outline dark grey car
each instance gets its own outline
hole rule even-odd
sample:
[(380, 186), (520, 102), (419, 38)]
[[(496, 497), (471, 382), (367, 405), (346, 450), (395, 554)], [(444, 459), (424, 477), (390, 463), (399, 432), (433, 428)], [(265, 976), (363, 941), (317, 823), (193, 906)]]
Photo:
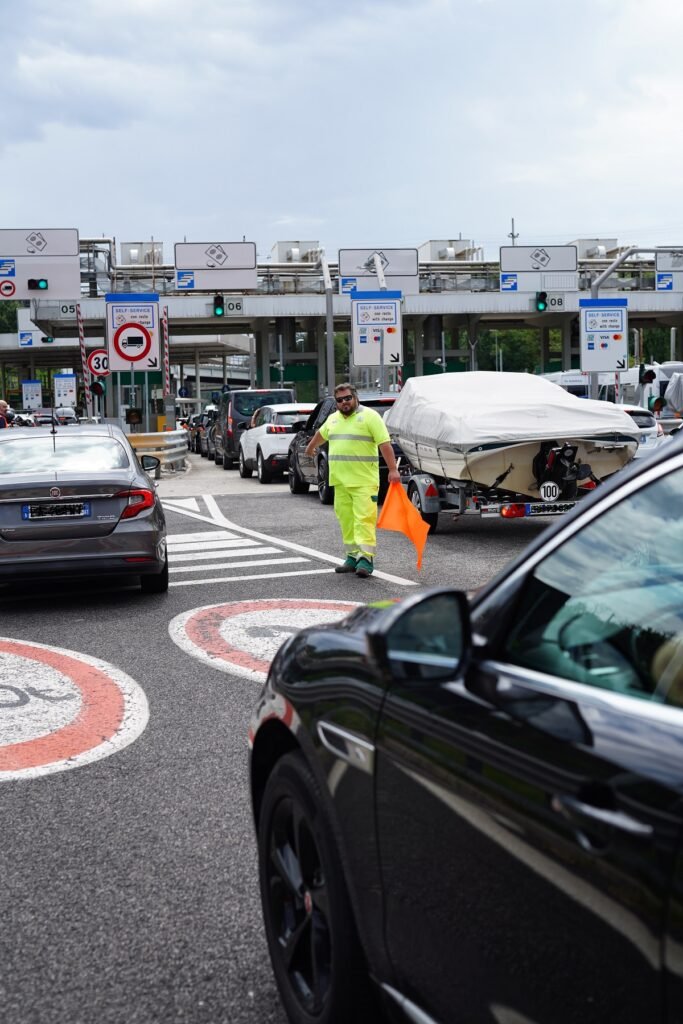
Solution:
[(161, 593), (168, 589), (168, 567), (164, 513), (154, 485), (147, 472), (158, 467), (158, 459), (145, 455), (139, 460), (122, 430), (112, 425), (59, 428), (16, 429), (0, 434), (0, 583), (74, 577), (139, 576), (143, 592)]

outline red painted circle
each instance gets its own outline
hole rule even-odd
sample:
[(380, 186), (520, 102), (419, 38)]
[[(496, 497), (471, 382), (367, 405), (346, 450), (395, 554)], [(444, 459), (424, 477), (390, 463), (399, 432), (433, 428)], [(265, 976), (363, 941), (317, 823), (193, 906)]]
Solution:
[(87, 358), (87, 363), (88, 369), (92, 375), (100, 377), (111, 375), (111, 371), (108, 367), (106, 370), (96, 370), (93, 366), (91, 360), (94, 361), (95, 358), (99, 356), (108, 358), (108, 349), (96, 349), (89, 352)]
[(52, 670), (80, 695), (79, 710), (52, 729), (47, 721), (40, 724), (37, 734), (7, 743), (13, 731), (5, 713), (2, 733), (4, 742), (0, 746), (0, 779), (38, 775), (67, 769), (114, 753), (137, 737), (147, 724), (147, 699), (135, 682), (113, 667), (97, 659), (61, 649), (8, 638), (0, 638), (0, 658), (18, 658), (28, 662), (26, 690), (33, 689), (42, 669)]
[[(140, 324), (132, 322), (128, 322), (121, 325), (116, 331), (113, 338), (113, 345), (116, 352), (123, 361), (130, 362), (136, 362), (146, 358), (152, 347), (152, 338), (151, 334), (147, 328)], [(141, 352), (133, 354), (122, 349), (120, 339), (122, 333), (129, 329), (133, 329), (140, 332), (145, 337), (145, 343)]]
[(272, 626), (268, 616), (276, 616), (281, 621), (290, 621), (294, 632), (311, 622), (297, 622), (301, 612), (314, 614), (313, 622), (326, 622), (345, 616), (358, 606), (356, 602), (326, 600), (285, 598), (281, 599), (259, 599), (225, 603), (197, 608), (179, 615), (169, 623), (169, 632), (174, 642), (189, 654), (220, 670), (254, 679), (264, 679), (268, 671), (273, 651), (267, 654), (267, 645), (251, 639), (247, 645), (244, 635), (240, 636), (240, 624), (246, 619), (255, 625)]
[(0, 284), (0, 294), (4, 297), (10, 297), (15, 294), (16, 289), (15, 284), (11, 281), (7, 280), (3, 280)]

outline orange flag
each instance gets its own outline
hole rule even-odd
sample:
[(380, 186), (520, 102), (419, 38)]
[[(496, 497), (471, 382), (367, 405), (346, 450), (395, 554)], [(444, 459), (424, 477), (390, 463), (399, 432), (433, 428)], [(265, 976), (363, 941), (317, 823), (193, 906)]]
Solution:
[(417, 552), (417, 568), (420, 569), (422, 564), (422, 556), (429, 530), (429, 526), (409, 499), (400, 483), (391, 482), (377, 522), (377, 527), (404, 533), (415, 547)]

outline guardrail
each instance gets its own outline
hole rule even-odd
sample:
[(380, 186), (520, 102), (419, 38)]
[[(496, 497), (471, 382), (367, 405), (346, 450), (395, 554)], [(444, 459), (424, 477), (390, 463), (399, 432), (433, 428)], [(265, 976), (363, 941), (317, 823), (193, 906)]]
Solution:
[(155, 474), (155, 479), (160, 479), (162, 470), (173, 472), (185, 469), (185, 461), (189, 455), (186, 429), (181, 429), (156, 433), (132, 433), (128, 435), (128, 440), (138, 455), (146, 454), (155, 456), (160, 459), (160, 465)]

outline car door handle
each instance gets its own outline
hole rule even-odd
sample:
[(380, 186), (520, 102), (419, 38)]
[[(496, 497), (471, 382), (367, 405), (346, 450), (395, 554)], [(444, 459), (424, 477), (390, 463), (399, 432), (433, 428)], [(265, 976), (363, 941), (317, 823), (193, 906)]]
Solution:
[(589, 804), (567, 795), (555, 794), (552, 798), (551, 805), (554, 810), (571, 822), (576, 819), (602, 825), (628, 834), (635, 837), (647, 838), (653, 835), (653, 827), (638, 820), (623, 812), (615, 811)]

